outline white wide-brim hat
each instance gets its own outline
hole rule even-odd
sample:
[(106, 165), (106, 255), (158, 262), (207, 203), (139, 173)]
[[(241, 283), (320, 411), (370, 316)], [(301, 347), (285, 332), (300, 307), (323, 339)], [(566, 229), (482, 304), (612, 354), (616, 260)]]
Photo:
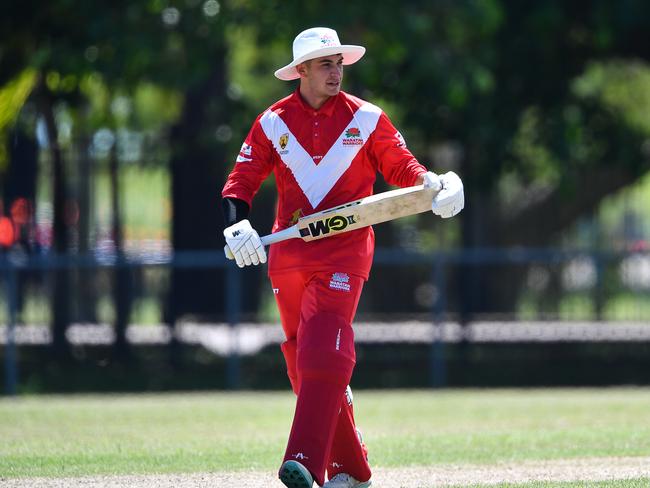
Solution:
[(287, 65), (274, 72), (275, 76), (281, 80), (289, 81), (300, 78), (300, 76), (296, 69), (297, 65), (305, 61), (315, 58), (337, 54), (343, 55), (343, 65), (349, 65), (355, 63), (363, 56), (366, 50), (364, 47), (355, 45), (341, 45), (337, 34), (335, 30), (323, 27), (314, 27), (306, 30), (297, 35), (293, 43), (293, 61)]

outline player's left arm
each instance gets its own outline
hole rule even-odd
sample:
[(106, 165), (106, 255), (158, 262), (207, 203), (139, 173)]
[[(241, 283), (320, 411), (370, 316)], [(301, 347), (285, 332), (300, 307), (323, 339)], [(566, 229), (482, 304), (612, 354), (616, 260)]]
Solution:
[(423, 184), (427, 187), (442, 188), (432, 202), (432, 212), (443, 218), (448, 218), (457, 215), (464, 207), (464, 189), (462, 181), (458, 175), (452, 171), (439, 175), (426, 169), (407, 148), (405, 140), (386, 115), (382, 112), (373, 136), (372, 152), (377, 162), (379, 170), (389, 184), (402, 187)]
[(376, 127), (371, 137), (370, 153), (376, 164), (378, 170), (388, 184), (400, 187), (407, 187), (422, 183), (422, 179), (427, 170), (415, 157), (407, 147), (404, 138), (388, 118), (386, 114), (382, 112), (380, 116)]

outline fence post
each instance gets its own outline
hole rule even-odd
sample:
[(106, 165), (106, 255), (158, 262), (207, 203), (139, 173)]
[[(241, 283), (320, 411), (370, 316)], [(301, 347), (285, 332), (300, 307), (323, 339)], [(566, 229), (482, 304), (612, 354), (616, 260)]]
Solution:
[(17, 358), (15, 338), (15, 331), (17, 308), (16, 271), (14, 267), (9, 260), (7, 260), (5, 270), (5, 278), (7, 298), (8, 318), (5, 357), (5, 390), (7, 395), (16, 395), (18, 379), (17, 381), (18, 373)]
[(603, 314), (603, 307), (605, 300), (605, 293), (603, 281), (606, 263), (604, 261), (603, 253), (601, 250), (597, 250), (592, 253), (592, 257), (595, 262), (596, 274), (596, 280), (594, 288), (595, 317), (597, 321), (601, 321)]
[(435, 287), (435, 292), (432, 309), (432, 313), (433, 335), (430, 347), (430, 375), (431, 387), (436, 388), (440, 388), (446, 386), (447, 382), (447, 375), (445, 357), (445, 347), (443, 335), (445, 308), (446, 310), (446, 298), (445, 261), (443, 254), (438, 252), (432, 268), (432, 282)]
[(226, 385), (228, 389), (234, 390), (240, 388), (240, 368), (239, 345), (239, 324), (242, 300), (241, 279), (242, 270), (237, 267), (232, 263), (227, 262), (226, 267), (226, 315), (230, 331), (230, 349), (227, 360), (226, 371)]

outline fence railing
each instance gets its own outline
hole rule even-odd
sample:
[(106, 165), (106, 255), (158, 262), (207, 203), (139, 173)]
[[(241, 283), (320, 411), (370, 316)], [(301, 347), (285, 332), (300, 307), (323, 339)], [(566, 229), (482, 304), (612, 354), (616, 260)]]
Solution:
[[(414, 302), (403, 306), (411, 312), (407, 315), (433, 327), (426, 337), (430, 344), (430, 361), (432, 384), (441, 385), (445, 383), (444, 347), (451, 339), (442, 332), (451, 324), (468, 327), (467, 314), (462, 313), (462, 300), (457, 297), (463, 271), (499, 266), (500, 271), (517, 268), (518, 290), (510, 310), (499, 310), (499, 321), (517, 322), (554, 319), (590, 321), (624, 320), (650, 324), (650, 252), (516, 248), (512, 249), (477, 249), (422, 253), (393, 249), (376, 249), (374, 270), (390, 270), (392, 285), (407, 289), (405, 295)], [(121, 256), (33, 256), (5, 253), (0, 256), (0, 272), (4, 282), (2, 298), (4, 312), (0, 313), (0, 324), (4, 323), (4, 356), (6, 393), (13, 394), (16, 389), (18, 372), (17, 351), (17, 329), (28, 325), (25, 320), (35, 316), (42, 325), (50, 323), (52, 311), (47, 304), (52, 285), (43, 283), (45, 275), (60, 270), (91, 272), (91, 280), (120, 269), (144, 273), (157, 270), (168, 274), (174, 270), (215, 270), (222, 280), (221, 295), (213, 298), (221, 303), (219, 322), (226, 324), (235, 335), (241, 321), (264, 323), (269, 321), (268, 312), (245, 311), (243, 286), (251, 286), (250, 280), (245, 284), (244, 272), (225, 259), (221, 252), (179, 252), (172, 255), (129, 258)], [(145, 278), (130, 291), (159, 311), (154, 320), (162, 323), (160, 310), (169, 292), (169, 275), (162, 285), (148, 285)], [(238, 385), (240, 347), (231, 347), (228, 355), (227, 384)], [(382, 299), (374, 297), (375, 301), (360, 307), (358, 319), (365, 322), (373, 322), (373, 306)], [(382, 322), (404, 322), (404, 310), (391, 316), (388, 304), (383, 311)], [(39, 315), (24, 311), (34, 302), (46, 303)], [(258, 270), (252, 286), (265, 287), (264, 270)], [(109, 285), (95, 293), (109, 296), (101, 299), (110, 302)], [(470, 322), (485, 321), (486, 317), (470, 314)], [(259, 307), (269, 307), (262, 296), (257, 302)], [(39, 283), (29, 289), (23, 282), (31, 280)], [(417, 269), (420, 274), (419, 282), (414, 278), (413, 269)], [(395, 285), (400, 277), (406, 282), (405, 286)], [(553, 301), (553, 314), (545, 308)], [(70, 289), (69, 294), (79, 293), (80, 289)], [(149, 295), (148, 286), (157, 290)], [(130, 322), (137, 323), (137, 318), (130, 317)], [(373, 289), (369, 286), (369, 294), (373, 297)], [(88, 322), (77, 318), (70, 321)]]

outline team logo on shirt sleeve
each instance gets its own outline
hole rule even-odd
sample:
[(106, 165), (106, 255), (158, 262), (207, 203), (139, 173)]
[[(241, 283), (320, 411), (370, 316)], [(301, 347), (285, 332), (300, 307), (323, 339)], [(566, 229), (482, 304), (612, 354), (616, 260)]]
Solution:
[(240, 152), (236, 160), (237, 163), (244, 162), (248, 162), (252, 161), (252, 146), (244, 142), (241, 147)]
[(395, 134), (395, 136), (398, 142), (397, 141), (396, 147), (406, 147), (406, 143), (404, 138), (400, 132), (398, 130)]

